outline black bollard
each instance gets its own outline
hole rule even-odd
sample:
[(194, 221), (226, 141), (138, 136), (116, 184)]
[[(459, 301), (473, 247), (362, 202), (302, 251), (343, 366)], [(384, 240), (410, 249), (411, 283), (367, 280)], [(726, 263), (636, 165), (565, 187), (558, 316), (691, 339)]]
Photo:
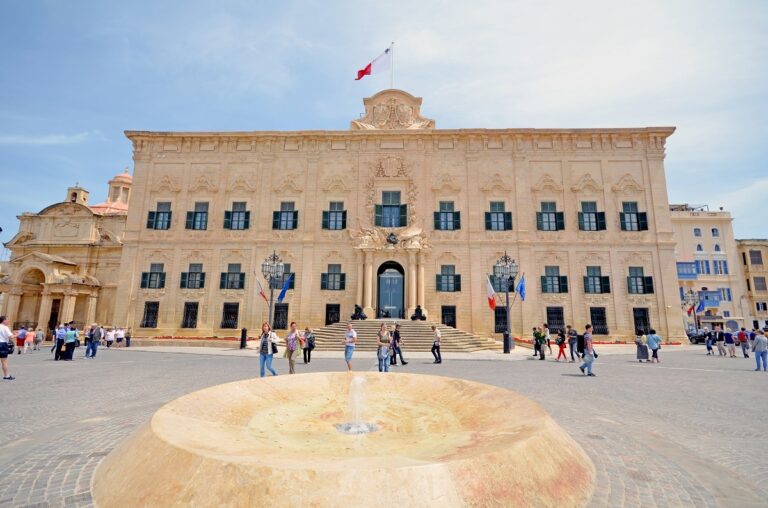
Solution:
[(510, 354), (511, 346), (511, 341), (510, 334), (509, 334), (505, 332), (503, 334), (503, 353), (506, 354)]
[(247, 329), (242, 327), (241, 332), (240, 345), (240, 349), (245, 349), (247, 345)]

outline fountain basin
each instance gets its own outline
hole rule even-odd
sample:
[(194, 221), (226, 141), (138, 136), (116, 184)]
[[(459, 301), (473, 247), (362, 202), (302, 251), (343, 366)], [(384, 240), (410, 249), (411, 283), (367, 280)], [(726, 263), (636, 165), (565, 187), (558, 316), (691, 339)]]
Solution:
[[(459, 379), (422, 375), (336, 372), (273, 377), (233, 382), (190, 393), (161, 407), (147, 423), (109, 454), (97, 469), (91, 490), (97, 506), (313, 506), (420, 506), (583, 506), (593, 494), (594, 466), (582, 449), (539, 405), (512, 391)], [(364, 376), (364, 400), (360, 410), (360, 420), (377, 427), (375, 432), (349, 435), (338, 431), (336, 426), (349, 421), (348, 401), (352, 376)]]

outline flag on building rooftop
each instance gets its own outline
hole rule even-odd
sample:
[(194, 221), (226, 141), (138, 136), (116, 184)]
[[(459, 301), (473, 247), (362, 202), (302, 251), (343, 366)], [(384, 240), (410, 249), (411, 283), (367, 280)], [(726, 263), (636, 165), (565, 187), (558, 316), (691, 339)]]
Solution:
[(359, 80), (368, 75), (376, 74), (390, 70), (392, 65), (392, 46), (390, 45), (384, 52), (357, 72), (357, 76), (355, 80)]

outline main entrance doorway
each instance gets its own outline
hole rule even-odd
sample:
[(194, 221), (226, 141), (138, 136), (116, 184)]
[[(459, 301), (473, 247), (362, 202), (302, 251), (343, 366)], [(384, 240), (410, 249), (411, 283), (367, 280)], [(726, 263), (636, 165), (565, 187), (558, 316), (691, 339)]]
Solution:
[(401, 265), (393, 261), (389, 261), (380, 266), (377, 273), (378, 277), (378, 293), (377, 318), (386, 318), (403, 319), (405, 314), (404, 303), (404, 270)]

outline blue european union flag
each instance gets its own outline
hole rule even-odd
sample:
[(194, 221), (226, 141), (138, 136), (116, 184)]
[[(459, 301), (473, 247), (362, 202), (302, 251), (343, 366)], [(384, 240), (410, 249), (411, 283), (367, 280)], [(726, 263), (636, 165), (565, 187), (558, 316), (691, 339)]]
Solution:
[(515, 290), (520, 296), (522, 301), (525, 301), (526, 295), (526, 288), (525, 275), (523, 274), (520, 279), (517, 285)]
[(277, 298), (278, 303), (282, 303), (282, 302), (285, 297), (290, 284), (291, 280), (292, 279), (294, 274), (291, 274), (285, 281), (282, 288), (281, 292), (279, 293), (278, 300)]
[(699, 313), (704, 312), (705, 308), (705, 305), (704, 300), (700, 300), (700, 301), (695, 311), (697, 313)]

